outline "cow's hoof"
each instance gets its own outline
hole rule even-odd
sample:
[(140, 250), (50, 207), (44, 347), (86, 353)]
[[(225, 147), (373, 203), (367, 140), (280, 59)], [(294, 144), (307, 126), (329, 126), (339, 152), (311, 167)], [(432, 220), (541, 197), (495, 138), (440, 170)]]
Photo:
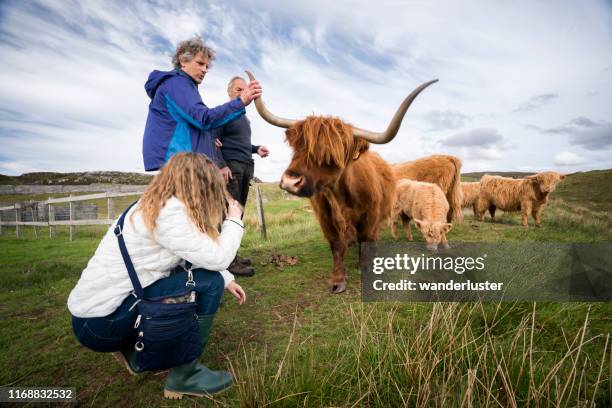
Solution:
[(341, 283), (336, 283), (331, 286), (331, 292), (334, 294), (338, 294), (344, 292), (346, 289), (346, 283), (344, 282), (339, 282)]
[(447, 243), (442, 243), (441, 245), (442, 249), (446, 250), (449, 249), (450, 249), (450, 245)]

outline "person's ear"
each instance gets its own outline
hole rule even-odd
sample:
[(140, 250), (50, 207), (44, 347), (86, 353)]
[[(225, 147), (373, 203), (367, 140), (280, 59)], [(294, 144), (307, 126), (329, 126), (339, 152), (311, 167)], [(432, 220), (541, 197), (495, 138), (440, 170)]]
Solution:
[(182, 56), (179, 56), (179, 65), (181, 69), (182, 69), (185, 63), (187, 62), (184, 55), (180, 55)]

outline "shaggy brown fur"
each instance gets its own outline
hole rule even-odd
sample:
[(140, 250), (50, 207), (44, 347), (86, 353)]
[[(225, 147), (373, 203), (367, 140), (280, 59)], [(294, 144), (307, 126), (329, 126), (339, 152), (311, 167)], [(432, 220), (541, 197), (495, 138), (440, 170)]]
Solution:
[(293, 156), (290, 164), (283, 176), (301, 177), (294, 194), (309, 197), (311, 204), (324, 235), (330, 244), (333, 257), (333, 274), (331, 280), (332, 287), (335, 292), (343, 291), (346, 284), (346, 271), (344, 259), (349, 246), (357, 242), (376, 241), (381, 225), (389, 216), (395, 192), (395, 180), (390, 165), (376, 153), (369, 151), (369, 142), (359, 138), (353, 138), (351, 127), (337, 118), (311, 116), (297, 123), (286, 131), (286, 138), (293, 150)]
[(361, 153), (369, 149), (369, 142), (362, 139), (353, 137), (351, 126), (340, 119), (332, 117), (310, 116), (297, 123), (286, 131), (286, 139), (295, 152), (301, 151), (305, 156), (305, 160), (317, 166), (332, 165), (343, 170), (357, 152)]
[(482, 177), (480, 191), (476, 205), (476, 211), (481, 222), (484, 220), (484, 213), (488, 209), (492, 218), (492, 222), (495, 222), (495, 210), (498, 208), (504, 211), (521, 211), (521, 222), (523, 226), (528, 227), (528, 217), (530, 212), (538, 228), (541, 224), (541, 214), (550, 193), (554, 191), (557, 185), (565, 176), (555, 172), (548, 171), (540, 173), (521, 179), (514, 179), (503, 177), (486, 175)]
[(480, 182), (461, 182), (462, 198), (462, 208), (472, 207), (474, 215), (475, 217), (477, 213), (476, 208), (476, 202), (479, 194), (480, 186)]
[(408, 162), (393, 165), (393, 170), (397, 179), (410, 179), (412, 180), (433, 183), (439, 186), (445, 194), (450, 207), (447, 217), (447, 222), (451, 222), (454, 218), (457, 223), (461, 223), (463, 218), (461, 208), (461, 195), (460, 178), (462, 161), (456, 157), (448, 155), (434, 155)]
[(408, 240), (412, 241), (413, 237), (410, 227), (411, 218), (420, 230), (427, 243), (427, 249), (436, 250), (439, 243), (444, 247), (448, 249), (448, 243), (446, 235), (453, 226), (445, 221), (449, 209), (449, 205), (443, 191), (435, 184), (402, 179), (397, 183), (396, 192), (396, 198), (391, 217), (391, 231), (393, 238), (397, 240), (397, 223), (401, 220)]

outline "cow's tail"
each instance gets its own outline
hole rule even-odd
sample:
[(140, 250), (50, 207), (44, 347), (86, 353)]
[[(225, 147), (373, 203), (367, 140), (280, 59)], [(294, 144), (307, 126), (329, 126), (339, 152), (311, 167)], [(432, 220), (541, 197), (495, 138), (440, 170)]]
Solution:
[(452, 156), (451, 155), (450, 159), (455, 169), (454, 175), (450, 189), (451, 195), (449, 204), (452, 210), (453, 218), (455, 222), (459, 224), (463, 222), (462, 201), (461, 178), (461, 171), (462, 163), (460, 159)]

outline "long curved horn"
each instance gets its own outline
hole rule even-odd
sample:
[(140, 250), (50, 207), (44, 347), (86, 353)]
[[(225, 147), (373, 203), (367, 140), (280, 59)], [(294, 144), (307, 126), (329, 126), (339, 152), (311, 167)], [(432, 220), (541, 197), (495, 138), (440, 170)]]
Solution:
[(384, 132), (374, 132), (359, 128), (353, 126), (353, 135), (356, 137), (360, 137), (367, 140), (372, 143), (379, 144), (387, 143), (395, 137), (399, 129), (405, 114), (413, 101), (418, 95), (423, 90), (430, 85), (438, 81), (437, 78), (421, 85), (410, 93), (401, 104), (393, 117), (387, 128)]
[[(265, 106), (263, 102), (261, 97), (257, 97), (254, 101), (257, 110), (260, 115), (264, 120), (273, 125), (283, 128), (288, 128), (295, 124), (298, 120), (279, 117), (271, 113)], [(251, 81), (255, 81), (255, 77), (250, 71), (246, 70), (246, 73)]]

